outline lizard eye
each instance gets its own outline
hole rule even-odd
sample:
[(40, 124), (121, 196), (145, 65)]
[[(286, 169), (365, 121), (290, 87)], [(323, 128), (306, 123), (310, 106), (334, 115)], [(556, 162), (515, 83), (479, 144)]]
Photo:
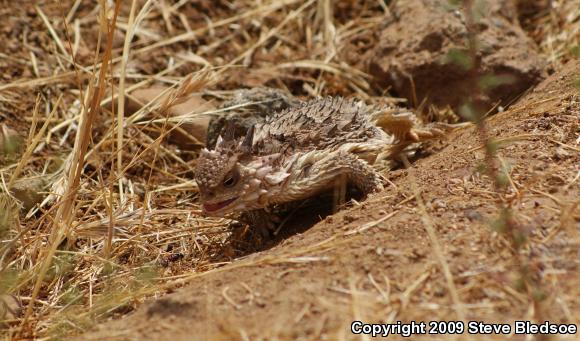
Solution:
[(236, 174), (227, 174), (223, 181), (223, 186), (226, 187), (233, 187), (237, 182), (237, 176), (234, 175)]

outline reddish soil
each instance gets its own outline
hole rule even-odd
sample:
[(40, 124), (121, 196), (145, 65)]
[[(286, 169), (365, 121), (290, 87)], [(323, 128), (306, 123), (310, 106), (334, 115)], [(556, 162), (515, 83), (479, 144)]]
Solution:
[[(580, 114), (580, 94), (573, 84), (580, 76), (580, 62), (570, 62), (561, 72), (544, 81), (509, 110), (492, 117), (488, 122), (488, 136), (502, 142), (497, 154), (509, 168), (510, 188), (505, 195), (498, 197), (489, 178), (478, 172), (477, 165), (484, 160), (484, 152), (478, 142), (478, 130), (470, 127), (452, 135), (437, 152), (416, 162), (412, 171), (400, 170), (387, 174), (393, 186), (361, 203), (328, 217), (305, 232), (291, 236), (270, 249), (233, 260), (229, 265), (195, 276), (188, 285), (174, 293), (145, 304), (130, 316), (100, 326), (79, 338), (84, 340), (113, 339), (183, 340), (278, 339), (355, 339), (350, 332), (350, 322), (458, 320), (459, 316), (452, 303), (449, 289), (421, 217), (431, 220), (451, 272), (466, 319), (505, 322), (542, 316), (552, 322), (577, 323), (580, 315), (579, 227), (578, 206), (580, 183), (577, 178), (580, 161), (577, 139)], [(516, 285), (521, 275), (509, 240), (490, 223), (499, 216), (498, 202), (509, 202), (514, 216), (513, 224), (526, 235), (528, 242), (520, 252), (519, 260), (528, 266), (528, 274), (537, 285), (535, 295), (547, 295), (536, 305), (532, 305), (528, 295)], [(427, 208), (427, 216), (422, 216), (413, 197), (414, 178)]]

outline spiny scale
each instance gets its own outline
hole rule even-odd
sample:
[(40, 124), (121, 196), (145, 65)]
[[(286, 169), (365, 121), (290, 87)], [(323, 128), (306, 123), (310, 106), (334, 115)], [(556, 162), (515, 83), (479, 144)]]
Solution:
[[(255, 152), (260, 153), (263, 146), (273, 143), (281, 148), (286, 145), (292, 146), (293, 151), (322, 150), (339, 146), (345, 143), (355, 143), (374, 138), (384, 138), (385, 133), (371, 123), (369, 109), (361, 102), (356, 102), (352, 99), (330, 98), (319, 100), (313, 100), (303, 103), (300, 107), (287, 109), (269, 116), (265, 122), (256, 126), (254, 140)], [(268, 148), (267, 152), (274, 151)]]

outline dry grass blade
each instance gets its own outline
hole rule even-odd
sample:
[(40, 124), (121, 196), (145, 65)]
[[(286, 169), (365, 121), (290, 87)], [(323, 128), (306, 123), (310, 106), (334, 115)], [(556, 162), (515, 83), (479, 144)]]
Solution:
[(297, 68), (314, 69), (324, 71), (346, 78), (362, 90), (369, 90), (370, 86), (367, 80), (371, 78), (370, 76), (361, 71), (348, 66), (337, 65), (329, 62), (310, 60), (306, 60), (304, 61), (299, 61), (288, 63), (283, 63), (274, 67), (278, 69)]
[[(117, 109), (117, 173), (119, 188), (119, 192), (123, 193), (122, 179), (123, 177), (123, 152), (122, 154), (124, 130), (125, 126), (124, 122), (125, 110), (126, 88), (126, 80), (127, 64), (129, 60), (131, 45), (135, 33), (144, 17), (150, 11), (151, 0), (147, 1), (143, 6), (137, 16), (135, 21), (135, 13), (137, 4), (136, 0), (132, 1), (127, 25), (128, 29), (126, 33), (125, 38), (121, 63), (121, 69), (119, 79), (118, 104)], [(105, 105), (102, 101), (101, 105)], [(120, 201), (124, 201), (122, 197)]]
[(68, 53), (62, 41), (56, 32), (48, 19), (44, 13), (40, 8), (40, 7), (36, 6), (36, 10), (39, 14), (47, 27), (52, 37), (56, 43), (61, 52), (64, 56), (68, 56)]
[[(115, 28), (115, 24), (121, 1), (117, 1), (115, 8), (114, 16), (108, 28), (108, 36), (107, 47), (103, 56), (103, 67), (101, 67), (98, 81), (98, 85), (93, 92), (89, 91), (92, 95), (91, 102), (88, 111), (81, 118), (81, 125), (75, 141), (72, 163), (69, 174), (68, 188), (61, 200), (54, 220), (56, 224), (53, 228), (48, 249), (45, 251), (42, 264), (38, 274), (26, 312), (22, 321), (22, 325), (25, 325), (30, 317), (44, 277), (51, 263), (57, 247), (68, 232), (72, 218), (72, 208), (78, 189), (81, 173), (84, 166), (84, 158), (90, 140), (92, 124), (99, 108), (99, 104), (104, 92), (108, 61), (111, 59), (112, 39)], [(101, 24), (107, 26), (108, 23), (104, 22)]]
[(125, 39), (121, 64), (121, 71), (119, 83), (119, 90), (117, 111), (117, 175), (119, 179), (119, 191), (123, 193), (122, 180), (122, 160), (123, 154), (122, 154), (124, 121), (125, 99), (125, 84), (127, 63), (129, 59), (130, 46), (133, 38), (135, 26), (134, 20), (137, 1), (133, 0), (131, 6), (128, 23), (129, 28), (125, 37)]
[(172, 91), (169, 95), (164, 98), (159, 107), (159, 113), (165, 113), (170, 107), (184, 102), (190, 94), (209, 86), (216, 81), (215, 75), (208, 69), (205, 69), (200, 72), (186, 77), (180, 84), (178, 88)]
[(330, 55), (335, 53), (334, 44), (335, 27), (333, 23), (333, 8), (331, 0), (318, 0), (317, 16), (317, 20), (322, 28), (324, 40), (326, 44)]
[(62, 82), (75, 76), (75, 71), (68, 71), (60, 74), (28, 80), (22, 80), (6, 84), (0, 85), (0, 92), (8, 90), (16, 89), (21, 88), (31, 88), (51, 84)]
[(401, 211), (397, 210), (396, 210), (375, 221), (372, 221), (363, 225), (356, 229), (348, 232), (344, 235), (350, 235), (363, 232), (382, 223), (395, 215)]
[[(53, 109), (45, 121), (39, 132), (27, 143), (27, 147), (16, 168), (12, 174), (7, 186), (9, 190), (10, 189), (19, 176), (22, 171), (24, 167), (30, 159), (32, 153), (44, 135), (49, 124), (52, 118), (58, 109), (61, 101), (63, 97), (60, 96), (53, 107)], [(38, 110), (39, 100), (37, 100), (37, 105), (34, 110), (34, 117), (36, 117)], [(32, 130), (30, 132), (30, 136), (32, 136), (33, 132)], [(33, 129), (35, 125), (30, 128)]]

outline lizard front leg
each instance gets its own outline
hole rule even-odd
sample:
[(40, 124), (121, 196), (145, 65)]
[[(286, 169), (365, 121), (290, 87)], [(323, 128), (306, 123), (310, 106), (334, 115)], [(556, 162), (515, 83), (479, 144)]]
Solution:
[(271, 212), (266, 209), (257, 209), (255, 210), (247, 211), (241, 214), (237, 220), (245, 224), (249, 225), (253, 232), (254, 230), (260, 238), (265, 239), (270, 238), (273, 233), (276, 229), (280, 219), (277, 215)]

